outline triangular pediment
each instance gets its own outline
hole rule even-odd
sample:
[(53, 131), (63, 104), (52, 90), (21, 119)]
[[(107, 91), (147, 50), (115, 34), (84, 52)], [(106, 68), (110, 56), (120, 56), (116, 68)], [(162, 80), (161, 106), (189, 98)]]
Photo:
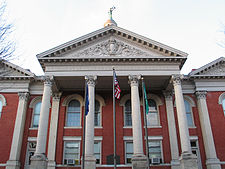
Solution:
[(149, 56), (160, 57), (158, 56), (173, 57), (186, 58), (187, 54), (181, 51), (168, 46), (137, 34), (119, 27), (115, 26), (110, 26), (103, 28), (91, 33), (58, 46), (42, 53), (37, 55), (39, 61), (43, 59), (50, 59), (63, 57), (67, 57), (71, 56), (76, 57), (101, 56), (99, 57), (106, 56), (111, 56), (109, 57), (116, 56), (120, 57), (123, 56), (127, 57), (144, 56)]
[(17, 65), (14, 64), (4, 60), (2, 60), (0, 64), (0, 77), (15, 77), (13, 78), (20, 77), (34, 77), (35, 75), (31, 72), (28, 70), (26, 70)]
[(217, 59), (210, 63), (204, 66), (203, 66), (200, 68), (193, 71), (189, 74), (191, 78), (192, 77), (204, 77), (209, 76), (207, 77), (213, 76), (211, 77), (219, 76), (224, 77), (225, 75), (225, 59), (224, 57), (220, 57), (222, 58)]
[(81, 58), (139, 58), (150, 57), (148, 58), (155, 57), (165, 57), (164, 55), (159, 52), (145, 48), (140, 45), (114, 37), (115, 36), (110, 36), (94, 43), (90, 43), (89, 45), (85, 45), (76, 50), (69, 52), (65, 53), (64, 55), (60, 55), (61, 58), (70, 58), (68, 59), (74, 58), (72, 59)]

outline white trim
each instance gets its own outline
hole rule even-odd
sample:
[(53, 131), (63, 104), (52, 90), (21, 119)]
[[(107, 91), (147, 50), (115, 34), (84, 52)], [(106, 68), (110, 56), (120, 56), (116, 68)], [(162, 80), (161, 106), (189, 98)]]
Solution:
[(1, 93), (0, 95), (0, 101), (2, 101), (2, 107), (7, 105), (7, 103), (5, 98)]
[(95, 95), (95, 99), (99, 101), (101, 107), (106, 105), (105, 102), (105, 101), (103, 97), (97, 94)]
[(187, 95), (183, 95), (184, 99), (185, 100), (189, 102), (191, 107), (196, 107), (196, 105), (194, 101), (191, 97)]
[(37, 137), (28, 137), (28, 142), (37, 141)]
[(225, 92), (223, 93), (219, 96), (218, 103), (219, 104), (223, 105), (222, 104), (222, 103), (225, 98)]
[(2, 167), (6, 166), (6, 163), (0, 163), (0, 166), (4, 166)]
[(131, 136), (124, 136), (123, 139), (125, 141), (133, 141), (133, 137)]
[[(157, 106), (157, 107), (163, 105), (163, 103), (161, 99), (158, 95), (150, 93), (148, 94), (147, 95), (147, 99), (151, 99), (155, 101)], [(141, 105), (143, 105), (143, 99), (141, 99)]]
[(82, 96), (77, 94), (72, 94), (74, 95), (70, 95), (64, 98), (62, 105), (63, 106), (68, 106), (69, 102), (72, 100), (78, 100), (80, 103), (81, 107), (84, 106), (84, 101)]
[(81, 141), (81, 136), (63, 136), (63, 141)]
[(148, 140), (154, 140), (152, 141), (157, 140), (163, 140), (163, 137), (161, 136), (148, 136)]
[(198, 136), (190, 136), (190, 140), (198, 140)]
[(130, 99), (131, 101), (131, 95), (129, 94), (127, 94), (123, 96), (120, 100), (119, 106), (120, 105), (121, 106), (125, 106), (126, 101)]
[(71, 126), (64, 126), (64, 129), (81, 129), (83, 127), (81, 126), (73, 126), (75, 127)]
[(33, 110), (35, 106), (38, 102), (42, 102), (42, 96), (36, 96), (36, 97), (32, 99), (29, 105), (29, 108), (33, 108)]
[(101, 136), (95, 136), (94, 139), (94, 141), (102, 141), (103, 139), (103, 137)]

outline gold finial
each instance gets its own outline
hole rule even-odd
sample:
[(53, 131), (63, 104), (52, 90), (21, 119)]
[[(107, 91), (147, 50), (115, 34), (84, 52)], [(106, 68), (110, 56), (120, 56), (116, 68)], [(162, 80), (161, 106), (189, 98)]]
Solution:
[(112, 12), (116, 9), (114, 5), (113, 7), (111, 7), (108, 13), (109, 14), (109, 18), (104, 25), (104, 27), (113, 25), (116, 26), (117, 26), (117, 23), (113, 20), (112, 16)]

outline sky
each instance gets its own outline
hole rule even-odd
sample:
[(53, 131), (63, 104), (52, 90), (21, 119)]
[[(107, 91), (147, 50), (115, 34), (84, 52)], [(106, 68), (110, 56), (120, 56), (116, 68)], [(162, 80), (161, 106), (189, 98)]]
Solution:
[[(193, 69), (199, 68), (212, 61), (221, 57), (225, 57), (225, 0), (18, 0), (6, 0), (7, 4), (7, 16), (9, 20), (14, 26), (13, 37), (16, 42), (16, 53), (19, 59), (12, 61), (25, 69), (29, 69), (38, 76), (43, 74), (41, 67), (37, 60), (36, 55), (61, 44), (79, 37), (99, 29), (103, 28), (104, 23), (108, 18), (108, 12), (110, 7), (115, 6), (116, 8), (113, 13), (113, 19), (117, 22), (118, 26), (146, 37), (187, 53), (188, 53), (188, 58), (180, 73), (187, 74)], [(224, 47), (220, 46), (224, 43)]]

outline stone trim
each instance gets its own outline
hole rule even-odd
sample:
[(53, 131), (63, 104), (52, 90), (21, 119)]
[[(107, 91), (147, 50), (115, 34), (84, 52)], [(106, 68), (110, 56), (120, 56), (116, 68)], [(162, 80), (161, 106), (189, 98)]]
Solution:
[(2, 101), (2, 106), (6, 106), (7, 104), (5, 97), (1, 94), (0, 95), (0, 101)]
[(29, 108), (33, 108), (34, 110), (34, 108), (37, 103), (37, 102), (42, 101), (42, 96), (38, 96), (34, 98), (33, 98), (30, 103), (29, 106)]
[(225, 98), (225, 92), (223, 93), (219, 96), (218, 103), (218, 104), (222, 104), (222, 102)]
[(84, 107), (84, 100), (82, 96), (77, 94), (72, 94), (74, 95), (70, 95), (66, 97), (65, 98), (63, 101), (62, 106), (67, 106), (71, 100), (75, 99), (79, 101), (82, 107), (83, 105)]

